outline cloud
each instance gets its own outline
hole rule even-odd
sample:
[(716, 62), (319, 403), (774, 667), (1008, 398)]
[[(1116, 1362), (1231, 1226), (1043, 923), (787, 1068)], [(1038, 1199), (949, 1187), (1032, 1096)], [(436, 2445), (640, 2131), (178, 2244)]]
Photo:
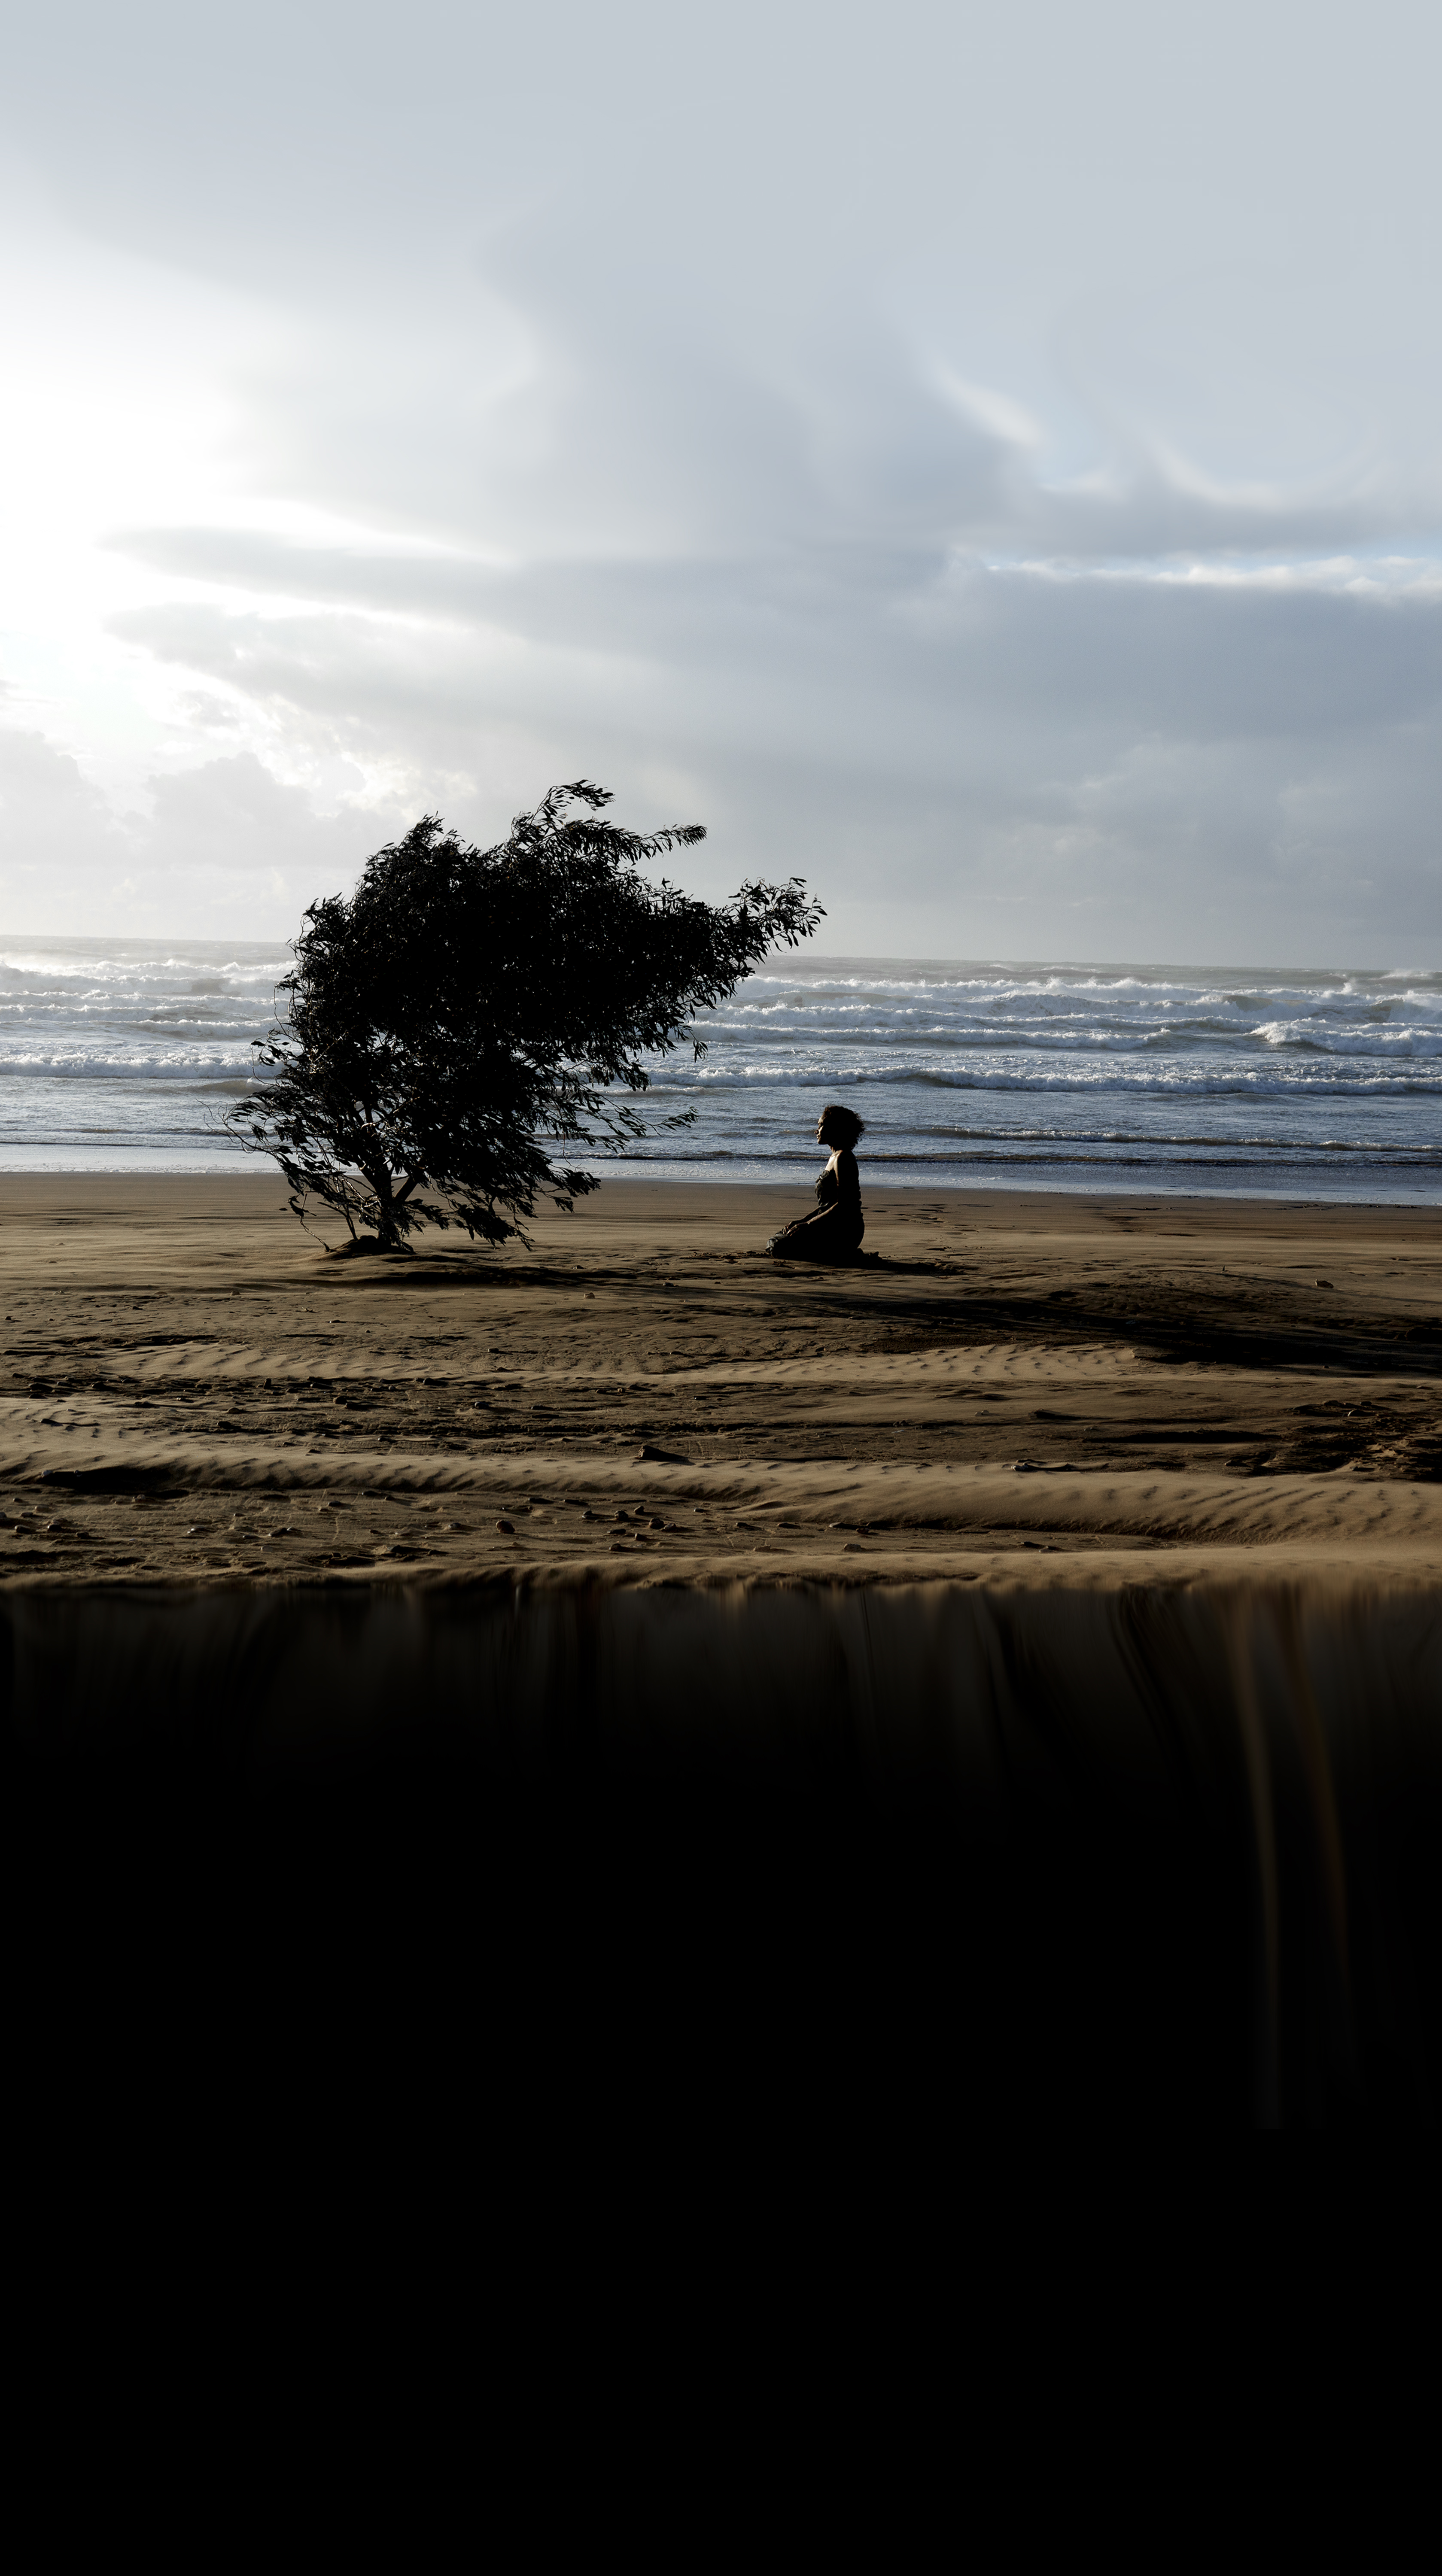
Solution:
[[(27, 186), (24, 360), (38, 392), (23, 462), (33, 577), (5, 647), (81, 787), (94, 846), (123, 850), (134, 902), (286, 930), (299, 903), (425, 806), (490, 839), (557, 775), (603, 776), (642, 820), (706, 819), (696, 881), (721, 892), (754, 865), (802, 867), (822, 888), (833, 942), (955, 954), (1012, 935), (1030, 952), (1287, 953), (1388, 956), (1439, 939), (1435, 832), (1442, 544), (1442, 356), (1425, 328), (1440, 182), (1429, 122), (1436, 29), (1383, 0), (1360, 47), (1324, 11), (1219, 0), (1204, 28), (1118, 0), (869, 10), (737, 0), (722, 28), (642, 0), (508, 12), (418, 0), (404, 31), (366, 0), (220, 21), (147, 0), (124, 18), (80, 4), (63, 43), (37, 12), (19, 34), (1, 109)], [(73, 849), (41, 883), (94, 882), (71, 789), (45, 772), (9, 847)]]
[[(659, 744), (697, 814), (715, 827), (695, 880), (719, 894), (750, 868), (804, 868), (823, 888), (843, 945), (891, 911), (890, 949), (914, 946), (916, 926), (953, 954), (994, 945), (998, 887), (1033, 916), (1027, 950), (1138, 951), (1140, 935), (1177, 957), (1221, 954), (1244, 920), (1275, 959), (1305, 917), (1310, 942), (1355, 962), (1440, 934), (1435, 745), (1442, 708), (1442, 595), (1437, 590), (1159, 579), (997, 568), (893, 549), (796, 549), (761, 560), (549, 565), (521, 570), (259, 550), (254, 593), (271, 577), (285, 605), (229, 610), (199, 601), (133, 614), (123, 627), (152, 653), (251, 698), (279, 738), (328, 744), (366, 771), (401, 731), (416, 761), (395, 799), (442, 803), (462, 827), (489, 838), (553, 776), (590, 767), (650, 813)], [(198, 531), (187, 560), (237, 572), (229, 540), (212, 559)]]
[(405, 807), (319, 816), (303, 788), (279, 780), (250, 752), (148, 779), (144, 804), (119, 815), (70, 758), (36, 734), (0, 729), (0, 902), (7, 931), (164, 933), (195, 918), (194, 888), (203, 887), (204, 926), (240, 934), (269, 920), (294, 928), (306, 903), (352, 882), (368, 852), (413, 818)]
[(173, 775), (151, 779), (152, 812), (135, 833), (146, 868), (185, 872), (197, 867), (242, 877), (279, 879), (288, 893), (331, 872), (332, 883), (353, 871), (357, 824), (350, 814), (318, 818), (303, 788), (279, 781), (252, 753), (243, 753)]
[(125, 861), (125, 839), (107, 799), (83, 774), (75, 756), (54, 746), (38, 731), (0, 723), (0, 887), (3, 891), (6, 929), (76, 927), (58, 917), (57, 902), (63, 907), (70, 888), (80, 889), (98, 873), (115, 872)]
[(1044, 434), (1039, 424), (1021, 404), (996, 389), (967, 383), (948, 367), (938, 368), (938, 381), (943, 394), (963, 416), (990, 437), (1006, 445), (1032, 450), (1042, 446)]

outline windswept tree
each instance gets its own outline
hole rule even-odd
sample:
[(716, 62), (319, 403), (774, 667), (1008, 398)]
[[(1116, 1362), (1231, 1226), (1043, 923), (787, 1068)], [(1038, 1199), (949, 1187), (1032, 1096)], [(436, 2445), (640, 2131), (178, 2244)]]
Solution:
[(353, 1238), (397, 1250), (419, 1225), (453, 1226), (493, 1244), (520, 1237), (541, 1194), (565, 1210), (599, 1183), (567, 1155), (615, 1150), (647, 1131), (633, 1101), (649, 1087), (645, 1061), (691, 1037), (694, 1012), (724, 1000), (772, 947), (810, 937), (822, 916), (801, 881), (744, 884), (728, 904), (714, 907), (642, 872), (647, 862), (705, 838), (700, 825), (641, 835), (604, 818), (611, 793), (583, 780), (557, 787), (492, 850), (468, 847), (433, 814), (368, 860), (354, 893), (310, 906), (280, 990), (287, 1007), (256, 1055), (267, 1079), (225, 1121), (245, 1147), (275, 1156), (299, 1215), (316, 1199), (343, 1216)]

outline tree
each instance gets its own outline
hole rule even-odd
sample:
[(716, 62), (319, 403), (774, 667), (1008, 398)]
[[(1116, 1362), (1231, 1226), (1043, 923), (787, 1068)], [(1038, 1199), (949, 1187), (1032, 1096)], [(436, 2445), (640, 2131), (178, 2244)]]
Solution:
[(632, 1100), (649, 1086), (643, 1058), (677, 1046), (697, 1009), (723, 1001), (773, 946), (810, 937), (822, 915), (798, 878), (780, 886), (753, 881), (718, 908), (641, 874), (644, 863), (705, 838), (700, 825), (641, 835), (603, 818), (612, 795), (584, 780), (557, 787), (492, 850), (468, 847), (431, 814), (368, 860), (352, 897), (330, 897), (309, 907), (280, 991), (289, 1005), (255, 1053), (269, 1079), (224, 1121), (247, 1149), (272, 1154), (287, 1177), (298, 1216), (317, 1198), (392, 1251), (419, 1225), (455, 1225), (492, 1244), (520, 1238), (541, 1193), (563, 1209), (599, 1185), (593, 1174), (550, 1158), (556, 1148), (610, 1151), (647, 1132)]

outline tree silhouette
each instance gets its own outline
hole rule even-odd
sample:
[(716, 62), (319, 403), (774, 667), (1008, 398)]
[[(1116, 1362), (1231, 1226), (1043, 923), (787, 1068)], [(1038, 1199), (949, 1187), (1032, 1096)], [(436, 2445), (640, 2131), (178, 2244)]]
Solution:
[(644, 863), (705, 838), (700, 825), (641, 835), (603, 818), (611, 793), (583, 779), (553, 788), (534, 812), (515, 818), (510, 839), (485, 852), (464, 844), (432, 814), (367, 861), (355, 893), (311, 905), (280, 990), (289, 1007), (255, 1052), (269, 1079), (223, 1122), (247, 1149), (272, 1154), (285, 1174), (297, 1215), (315, 1198), (342, 1214), (352, 1236), (395, 1251), (419, 1225), (458, 1226), (492, 1244), (520, 1238), (541, 1193), (563, 1209), (599, 1185), (593, 1174), (550, 1158), (556, 1149), (613, 1150), (647, 1131), (632, 1101), (649, 1086), (642, 1058), (672, 1049), (687, 1035), (694, 1011), (725, 999), (773, 946), (810, 937), (823, 914), (798, 878), (780, 886), (751, 881), (719, 908), (641, 874)]

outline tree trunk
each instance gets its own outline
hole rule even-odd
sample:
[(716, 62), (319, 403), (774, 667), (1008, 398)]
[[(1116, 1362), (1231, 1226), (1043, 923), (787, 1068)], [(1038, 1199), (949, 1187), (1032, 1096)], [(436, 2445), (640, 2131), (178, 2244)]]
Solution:
[(377, 1236), (381, 1248), (387, 1252), (402, 1249), (404, 1240), (402, 1231), (396, 1220), (396, 1201), (388, 1168), (382, 1163), (372, 1177), (377, 1203)]

